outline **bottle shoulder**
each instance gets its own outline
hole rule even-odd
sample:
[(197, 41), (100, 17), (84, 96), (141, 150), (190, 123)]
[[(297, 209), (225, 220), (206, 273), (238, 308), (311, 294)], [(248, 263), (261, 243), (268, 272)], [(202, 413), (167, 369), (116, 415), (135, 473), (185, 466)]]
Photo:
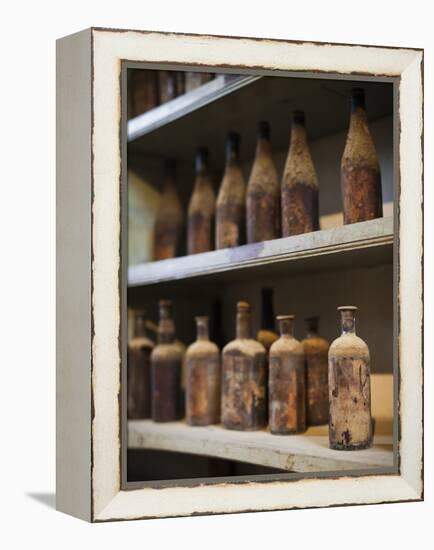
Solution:
[(150, 349), (154, 348), (155, 345), (153, 341), (146, 337), (133, 337), (128, 343), (128, 349), (134, 350), (137, 349), (146, 349), (146, 348)]
[(224, 174), (220, 186), (217, 198), (217, 207), (228, 202), (240, 203), (244, 203), (246, 188), (246, 182), (239, 166), (237, 164), (232, 166), (226, 166)]
[(198, 358), (204, 356), (216, 355), (217, 357), (219, 354), (219, 349), (217, 345), (213, 342), (209, 341), (195, 341), (187, 348), (186, 355), (186, 359), (193, 358)]
[(262, 354), (265, 356), (266, 351), (263, 345), (259, 342), (253, 339), (235, 339), (230, 342), (224, 347), (222, 351), (223, 355), (230, 354), (238, 353), (241, 355), (250, 356), (254, 356)]
[(213, 212), (215, 208), (215, 202), (216, 200), (215, 193), (210, 180), (207, 178), (203, 178), (198, 186), (196, 185), (190, 199), (188, 210), (189, 215), (193, 214), (198, 211), (205, 214), (209, 214)]
[(302, 343), (305, 353), (327, 353), (329, 349), (330, 345), (328, 341), (318, 336), (319, 337), (315, 337), (307, 338), (303, 339), (301, 343)]
[(362, 164), (375, 170), (379, 170), (379, 163), (374, 141), (372, 137), (366, 117), (357, 113), (352, 114), (341, 163), (341, 169), (350, 168), (355, 164)]
[(279, 355), (287, 353), (302, 355), (304, 354), (304, 349), (302, 343), (295, 338), (289, 337), (281, 337), (273, 343), (270, 349), (270, 357), (275, 355)]
[(348, 333), (342, 335), (333, 341), (330, 346), (329, 352), (329, 356), (356, 355), (360, 355), (369, 356), (369, 349), (365, 341), (353, 333)]
[(151, 353), (151, 360), (177, 360), (181, 361), (183, 355), (179, 347), (175, 342), (170, 344), (157, 344), (153, 349)]
[(314, 188), (318, 188), (318, 179), (314, 164), (311, 155), (309, 147), (307, 144), (294, 144), (296, 145), (291, 145), (286, 160), (282, 180), (282, 186), (291, 186), (300, 183)]
[(276, 167), (271, 154), (262, 154), (255, 156), (248, 181), (247, 188), (247, 193), (264, 193), (262, 194), (273, 192), (280, 193), (280, 184)]

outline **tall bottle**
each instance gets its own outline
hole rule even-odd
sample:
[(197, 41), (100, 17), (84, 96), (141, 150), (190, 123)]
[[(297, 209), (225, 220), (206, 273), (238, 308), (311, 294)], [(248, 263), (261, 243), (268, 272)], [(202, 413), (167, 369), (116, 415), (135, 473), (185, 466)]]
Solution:
[(364, 341), (355, 334), (355, 313), (358, 309), (353, 306), (342, 306), (337, 309), (341, 312), (342, 335), (331, 343), (328, 357), (329, 367), (329, 399), (330, 403), (329, 426), (329, 434), (330, 448), (338, 450), (356, 450), (368, 448), (372, 445), (372, 431), (370, 381), (370, 356), (368, 347)]
[(275, 434), (288, 434), (302, 432), (306, 429), (306, 411), (305, 372), (303, 345), (294, 337), (294, 315), (282, 315), (277, 317), (279, 323), (280, 337), (270, 348), (269, 359), (269, 419), (270, 431)]
[(262, 121), (258, 123), (258, 134), (256, 152), (247, 188), (246, 210), (247, 228), (247, 242), (251, 243), (280, 238), (280, 185), (277, 172), (272, 155), (270, 136), (270, 127), (268, 122)]
[(134, 337), (128, 342), (127, 353), (127, 416), (131, 419), (138, 419), (149, 418), (151, 415), (151, 378), (150, 355), (155, 343), (147, 337), (145, 324), (146, 320), (145, 313), (142, 309), (135, 312), (134, 327)]
[(293, 111), (292, 126), (289, 150), (284, 170), (281, 188), (282, 198), (282, 233), (284, 237), (315, 231), (319, 229), (318, 182), (317, 176), (308, 144), (305, 123), (305, 116), (303, 111)]
[(273, 288), (261, 288), (261, 327), (257, 334), (257, 339), (265, 348), (268, 353), (271, 346), (279, 337), (275, 330), (274, 319), (273, 296)]
[(245, 302), (237, 302), (236, 339), (230, 342), (224, 347), (222, 355), (222, 423), (225, 428), (239, 430), (256, 430), (265, 426), (267, 418), (266, 409), (266, 352), (262, 344), (251, 338), (250, 315), (250, 305)]
[(245, 243), (245, 206), (246, 186), (244, 178), (239, 165), (240, 135), (231, 131), (228, 135), (226, 153), (226, 166), (217, 199), (216, 216), (216, 249), (238, 246)]
[(154, 234), (155, 232), (154, 253), (155, 260), (161, 260), (175, 257), (180, 243), (184, 221), (184, 215), (180, 200), (177, 192), (175, 180), (175, 162), (168, 160), (165, 164), (165, 174), (161, 198), (156, 216)]
[(351, 95), (351, 113), (350, 124), (341, 164), (341, 187), (343, 202), (344, 223), (349, 224), (377, 218), (383, 216), (382, 201), (381, 176), (379, 163), (374, 143), (369, 128), (365, 104), (365, 96), (363, 88), (353, 88)]
[(168, 300), (160, 300), (159, 305), (158, 343), (151, 353), (152, 404), (152, 419), (157, 422), (165, 422), (177, 420), (182, 417), (181, 396), (181, 376), (182, 354), (178, 346), (175, 342), (175, 325), (172, 316), (172, 303)]
[(196, 317), (197, 331), (197, 340), (188, 347), (186, 354), (187, 374), (186, 397), (186, 420), (189, 425), (206, 425), (219, 423), (220, 419), (221, 384), (220, 361), (220, 355), (218, 346), (209, 340), (208, 316)]
[(198, 148), (196, 156), (196, 177), (193, 190), (188, 209), (188, 223), (187, 246), (188, 255), (213, 250), (213, 235), (215, 212), (215, 195), (209, 173), (209, 154), (207, 148)]
[(310, 317), (305, 320), (307, 332), (306, 337), (302, 342), (304, 349), (306, 372), (306, 387), (307, 405), (306, 409), (308, 425), (318, 425), (327, 424), (329, 415), (328, 384), (328, 357), (329, 343), (325, 339), (320, 337), (318, 333), (319, 321), (319, 317)]

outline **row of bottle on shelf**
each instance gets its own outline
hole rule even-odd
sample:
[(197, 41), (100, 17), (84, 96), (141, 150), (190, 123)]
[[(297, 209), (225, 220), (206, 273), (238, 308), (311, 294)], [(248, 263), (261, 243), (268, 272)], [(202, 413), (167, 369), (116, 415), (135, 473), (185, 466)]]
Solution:
[[(196, 155), (196, 176), (187, 214), (187, 253), (192, 254), (295, 235), (319, 230), (319, 196), (318, 179), (308, 143), (305, 125), (305, 114), (301, 111), (293, 111), (289, 151), (280, 183), (272, 154), (269, 123), (259, 121), (256, 152), (247, 185), (241, 170), (239, 157), (240, 135), (230, 131), (227, 140), (226, 165), (217, 198), (214, 191), (209, 171), (209, 157), (207, 148), (199, 148)], [(382, 217), (382, 195), (380, 167), (374, 143), (369, 129), (363, 88), (354, 88), (351, 95), (352, 105), (349, 129), (341, 162), (341, 187), (344, 223), (348, 224)], [(182, 237), (185, 215), (176, 189), (174, 163), (167, 160), (166, 175), (154, 229), (154, 259), (159, 260), (175, 257)]]
[(130, 69), (128, 73), (128, 118), (132, 118), (141, 115), (141, 114), (194, 89), (211, 80), (215, 76), (213, 73), (201, 72), (177, 71), (136, 69)]
[[(259, 331), (256, 339), (251, 338), (250, 305), (245, 302), (237, 302), (236, 337), (221, 349), (209, 339), (208, 316), (196, 317), (197, 339), (185, 351), (175, 340), (175, 327), (172, 314), (172, 302), (162, 299), (159, 303), (159, 318), (157, 346), (146, 335), (144, 312), (135, 312), (135, 335), (128, 345), (128, 417), (132, 419), (151, 418), (156, 422), (167, 422), (179, 420), (185, 416), (187, 424), (201, 426), (221, 423), (224, 428), (248, 431), (262, 429), (268, 425), (272, 434), (289, 434), (302, 433), (310, 425), (329, 424), (330, 448), (338, 450), (368, 449), (372, 443), (372, 430), (370, 388), (370, 361), (368, 346), (355, 333), (355, 306), (338, 307), (341, 313), (342, 333), (331, 345), (318, 335), (318, 318), (307, 319), (307, 337), (301, 342), (294, 337), (294, 315), (277, 315), (280, 336), (269, 328)], [(185, 393), (185, 405), (181, 388), (181, 375), (183, 360), (186, 368)]]

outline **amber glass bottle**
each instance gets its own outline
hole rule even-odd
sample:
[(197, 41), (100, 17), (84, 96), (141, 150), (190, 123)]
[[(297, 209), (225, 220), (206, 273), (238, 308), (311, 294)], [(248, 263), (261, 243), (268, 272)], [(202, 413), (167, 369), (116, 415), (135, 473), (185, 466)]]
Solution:
[(328, 357), (329, 343), (325, 339), (320, 337), (318, 333), (319, 317), (311, 317), (306, 319), (306, 326), (307, 332), (306, 337), (302, 342), (304, 349), (306, 372), (307, 419), (307, 425), (320, 425), (328, 423), (329, 408), (328, 393)]
[(237, 302), (236, 339), (230, 342), (224, 347), (222, 357), (222, 423), (225, 428), (240, 430), (255, 430), (266, 426), (266, 352), (262, 344), (251, 338), (250, 315), (250, 305), (245, 302)]
[(353, 306), (342, 306), (337, 309), (341, 312), (342, 335), (332, 342), (329, 351), (329, 399), (330, 403), (329, 430), (330, 448), (338, 450), (356, 450), (368, 448), (372, 445), (372, 429), (370, 383), (370, 356), (368, 347), (364, 341), (355, 334), (355, 313), (357, 308)]
[(215, 213), (215, 196), (209, 172), (209, 154), (207, 148), (199, 148), (196, 155), (196, 176), (192, 195), (190, 199), (188, 210), (188, 223), (187, 246), (188, 255), (213, 250), (213, 236)]
[(145, 313), (142, 309), (135, 312), (134, 327), (134, 337), (128, 342), (127, 353), (127, 416), (131, 419), (136, 419), (149, 418), (151, 415), (151, 378), (150, 355), (155, 343), (147, 337), (145, 324), (146, 320)]
[(197, 331), (197, 340), (188, 347), (186, 354), (187, 375), (186, 396), (186, 420), (191, 425), (206, 425), (219, 423), (220, 419), (221, 384), (220, 361), (220, 354), (217, 345), (209, 340), (208, 317), (196, 317)]
[(294, 111), (292, 119), (292, 126), (289, 150), (284, 170), (281, 189), (282, 197), (282, 233), (284, 237), (315, 231), (319, 229), (318, 181), (307, 139), (304, 111)]
[(268, 122), (262, 121), (258, 125), (258, 134), (256, 152), (247, 187), (246, 209), (247, 229), (247, 242), (251, 243), (280, 238), (280, 185), (271, 150), (270, 129)]
[(155, 229), (154, 256), (155, 260), (161, 260), (175, 257), (180, 243), (184, 221), (184, 215), (180, 200), (177, 192), (175, 180), (175, 163), (172, 161), (166, 161), (165, 166), (165, 174), (161, 198), (155, 221)]
[(369, 128), (365, 104), (365, 95), (362, 88), (353, 88), (351, 96), (351, 113), (350, 124), (341, 164), (341, 185), (343, 204), (344, 223), (349, 224), (382, 217), (382, 195), (380, 167), (374, 143)]
[(273, 296), (273, 288), (261, 288), (261, 327), (257, 334), (257, 339), (265, 348), (268, 353), (271, 346), (279, 337), (275, 330), (274, 319)]
[(160, 300), (159, 305), (160, 316), (158, 330), (158, 342), (151, 354), (152, 403), (152, 419), (157, 422), (165, 422), (177, 420), (182, 417), (181, 398), (181, 376), (182, 354), (177, 344), (175, 344), (175, 327), (172, 315), (172, 303), (168, 300)]
[(219, 249), (241, 245), (245, 243), (245, 202), (246, 186), (244, 178), (240, 168), (239, 161), (240, 135), (231, 131), (228, 136), (226, 154), (226, 165), (217, 200), (216, 215), (216, 248)]
[(275, 434), (288, 434), (302, 432), (306, 430), (306, 403), (304, 355), (303, 346), (294, 336), (294, 315), (283, 315), (277, 317), (280, 330), (280, 338), (271, 346), (269, 354), (269, 419), (270, 431)]

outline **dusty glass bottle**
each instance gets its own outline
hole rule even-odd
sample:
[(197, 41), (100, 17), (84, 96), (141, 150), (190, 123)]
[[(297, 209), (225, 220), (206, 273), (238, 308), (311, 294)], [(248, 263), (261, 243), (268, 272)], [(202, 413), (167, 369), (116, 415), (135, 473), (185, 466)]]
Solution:
[(329, 367), (329, 399), (330, 403), (329, 426), (329, 432), (330, 448), (338, 450), (356, 450), (368, 448), (372, 445), (372, 428), (370, 382), (370, 356), (368, 347), (364, 341), (355, 334), (355, 313), (358, 309), (353, 306), (342, 306), (337, 309), (341, 312), (342, 335), (331, 343), (328, 357)]
[(146, 318), (144, 310), (136, 310), (134, 321), (134, 337), (128, 342), (127, 351), (127, 416), (131, 419), (138, 419), (149, 418), (151, 415), (151, 379), (150, 354), (155, 344), (148, 338), (146, 332)]
[(273, 289), (267, 287), (261, 289), (261, 327), (257, 334), (257, 339), (265, 348), (268, 353), (271, 346), (279, 337), (275, 330), (274, 320), (273, 295)]
[(320, 337), (318, 333), (319, 321), (319, 317), (310, 317), (305, 320), (307, 332), (306, 337), (302, 342), (304, 350), (306, 373), (306, 402), (307, 426), (328, 424), (329, 409), (328, 390), (328, 357), (329, 343), (325, 339)]
[(294, 315), (282, 315), (277, 317), (280, 330), (280, 338), (271, 346), (269, 354), (269, 423), (271, 434), (287, 434), (303, 432), (306, 428), (306, 399), (304, 353), (303, 346), (294, 336)]
[(238, 246), (245, 243), (245, 208), (246, 186), (244, 178), (239, 163), (240, 135), (234, 132), (230, 132), (227, 139), (226, 158), (226, 166), (217, 199), (216, 214), (216, 249)]
[(251, 243), (280, 238), (280, 185), (277, 172), (272, 155), (269, 123), (261, 120), (258, 124), (257, 143), (256, 152), (247, 187), (246, 210), (247, 232), (247, 242)]
[(183, 357), (178, 345), (175, 342), (175, 327), (172, 315), (172, 303), (168, 300), (160, 300), (159, 307), (158, 342), (151, 354), (152, 411), (152, 419), (157, 422), (166, 422), (176, 420), (182, 418), (181, 395), (181, 367)]
[(214, 246), (213, 236), (215, 213), (215, 196), (209, 172), (209, 151), (205, 148), (198, 148), (196, 155), (196, 176), (193, 191), (188, 208), (187, 247), (188, 254), (193, 254), (213, 250)]
[(188, 347), (186, 354), (187, 377), (186, 392), (186, 420), (189, 425), (206, 425), (219, 423), (220, 419), (221, 386), (220, 353), (217, 345), (209, 340), (208, 316), (196, 317), (197, 333), (197, 340)]
[(236, 339), (230, 342), (224, 347), (222, 355), (222, 423), (225, 428), (239, 430), (256, 430), (265, 426), (267, 421), (266, 404), (266, 352), (262, 344), (251, 338), (250, 315), (250, 305), (245, 302), (237, 302)]
[(319, 230), (318, 180), (307, 139), (304, 111), (293, 111), (290, 145), (283, 175), (281, 189), (282, 205), (282, 234), (285, 237)]
[(382, 199), (381, 176), (380, 168), (375, 146), (369, 128), (365, 103), (365, 96), (363, 88), (353, 88), (351, 95), (351, 112), (350, 123), (343, 155), (341, 162), (341, 187), (343, 202), (344, 223), (349, 224), (382, 217)]
[(154, 256), (155, 260), (161, 260), (175, 257), (179, 248), (184, 220), (184, 215), (180, 200), (177, 192), (175, 180), (175, 163), (169, 160), (165, 162), (165, 174), (160, 201), (156, 216), (154, 232), (155, 236), (154, 245)]

